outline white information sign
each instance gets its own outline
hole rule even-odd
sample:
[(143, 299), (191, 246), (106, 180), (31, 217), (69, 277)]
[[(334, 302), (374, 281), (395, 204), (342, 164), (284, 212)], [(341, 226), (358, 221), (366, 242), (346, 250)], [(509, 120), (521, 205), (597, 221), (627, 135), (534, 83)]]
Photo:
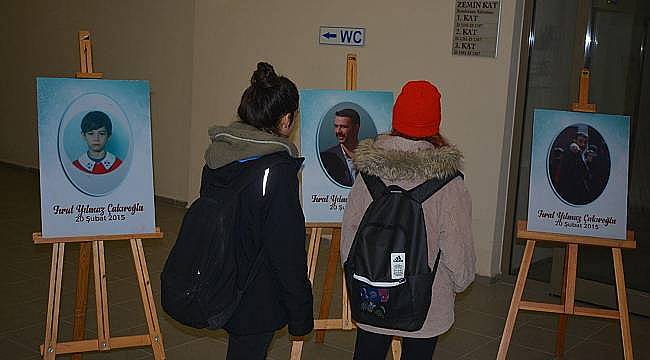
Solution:
[(454, 23), (454, 29), (452, 51), (452, 55), (471, 56), (492, 57), (496, 56), (497, 43), (499, 26), (500, 6), (500, 0), (478, 0), (466, 1), (456, 0), (456, 5)]
[(321, 26), (319, 32), (319, 44), (353, 46), (363, 46), (365, 43), (365, 28), (345, 27), (331, 27)]

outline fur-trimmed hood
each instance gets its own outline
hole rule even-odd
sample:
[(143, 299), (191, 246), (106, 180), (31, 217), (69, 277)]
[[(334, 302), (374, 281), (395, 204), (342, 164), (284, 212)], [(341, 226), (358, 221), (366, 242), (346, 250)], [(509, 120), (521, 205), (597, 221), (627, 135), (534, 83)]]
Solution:
[(425, 141), (415, 141), (396, 136), (382, 135), (375, 139), (368, 139), (361, 141), (355, 151), (354, 162), (357, 170), (392, 181), (406, 181), (425, 180), (433, 178), (442, 178), (450, 175), (462, 169), (463, 155), (455, 146), (451, 145), (436, 148), (431, 144)]

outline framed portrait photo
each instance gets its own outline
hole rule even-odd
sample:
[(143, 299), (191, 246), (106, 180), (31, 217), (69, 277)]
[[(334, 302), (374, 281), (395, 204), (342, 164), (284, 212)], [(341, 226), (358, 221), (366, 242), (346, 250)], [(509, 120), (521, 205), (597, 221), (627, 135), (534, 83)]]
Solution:
[(629, 128), (630, 120), (628, 116), (535, 109), (534, 114), (528, 213), (528, 230), (619, 239), (625, 239), (627, 227), (628, 166), (629, 158)]
[(390, 132), (393, 101), (393, 92), (377, 91), (302, 90), (300, 93), (301, 151), (306, 160), (302, 174), (302, 186), (303, 208), (307, 222), (341, 222), (347, 197), (357, 175), (352, 160), (356, 144), (364, 139), (373, 138), (382, 133)]
[(149, 85), (147, 81), (52, 78), (37, 78), (37, 95), (42, 231), (44, 237), (58, 237), (144, 233), (155, 232), (155, 213), (153, 201), (153, 184), (151, 150), (151, 127), (149, 97)]

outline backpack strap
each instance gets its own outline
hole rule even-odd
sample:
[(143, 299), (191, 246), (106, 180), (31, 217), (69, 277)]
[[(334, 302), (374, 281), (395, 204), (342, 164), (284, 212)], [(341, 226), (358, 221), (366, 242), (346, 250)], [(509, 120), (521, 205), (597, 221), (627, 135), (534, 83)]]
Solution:
[(443, 178), (433, 178), (428, 180), (412, 189), (408, 191), (409, 194), (412, 198), (420, 203), (422, 203), (443, 187), (447, 184), (452, 180), (458, 177), (464, 178), (463, 174), (459, 170), (451, 175)]
[(436, 273), (438, 266), (442, 251), (443, 250), (439, 248), (439, 250), (435, 260), (433, 269), (432, 270), (433, 273)]
[(371, 195), (373, 200), (375, 200), (381, 196), (385, 192), (387, 187), (384, 183), (378, 176), (365, 173), (366, 172), (361, 172), (362, 177)]

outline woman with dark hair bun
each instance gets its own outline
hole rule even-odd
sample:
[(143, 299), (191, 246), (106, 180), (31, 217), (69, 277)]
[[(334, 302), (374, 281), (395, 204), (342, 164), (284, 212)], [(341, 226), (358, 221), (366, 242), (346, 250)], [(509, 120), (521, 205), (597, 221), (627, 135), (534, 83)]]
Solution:
[[(278, 125), (292, 125), (294, 114), (298, 108), (299, 104), (299, 98), (298, 91), (294, 83), (286, 77), (277, 75), (271, 65), (264, 62), (257, 63), (257, 69), (253, 74), (251, 80), (251, 85), (246, 89), (242, 95), (241, 102), (238, 108), (238, 113), (239, 117), (243, 122), (262, 130), (269, 132), (274, 132), (281, 136), (285, 136), (277, 131), (279, 130), (283, 131), (290, 128), (278, 128)], [(289, 115), (289, 124), (278, 124), (278, 119), (285, 115)]]
[(227, 359), (264, 359), (275, 331), (287, 325), (289, 333), (294, 336), (306, 336), (313, 328), (313, 301), (311, 285), (308, 279), (305, 246), (305, 222), (299, 199), (297, 174), (303, 162), (294, 144), (287, 140), (292, 131), (299, 102), (298, 90), (293, 82), (284, 76), (278, 76), (270, 64), (261, 61), (252, 75), (250, 86), (244, 91), (237, 112), (240, 119), (227, 126), (213, 126), (208, 131), (211, 143), (205, 154), (206, 163), (201, 188), (217, 187), (223, 190), (234, 189), (243, 181), (254, 175), (254, 180), (239, 194), (239, 211), (235, 221), (238, 266), (244, 269), (252, 267), (254, 258), (261, 252), (263, 258), (261, 268), (247, 286), (235, 311), (224, 327), (229, 335)]

